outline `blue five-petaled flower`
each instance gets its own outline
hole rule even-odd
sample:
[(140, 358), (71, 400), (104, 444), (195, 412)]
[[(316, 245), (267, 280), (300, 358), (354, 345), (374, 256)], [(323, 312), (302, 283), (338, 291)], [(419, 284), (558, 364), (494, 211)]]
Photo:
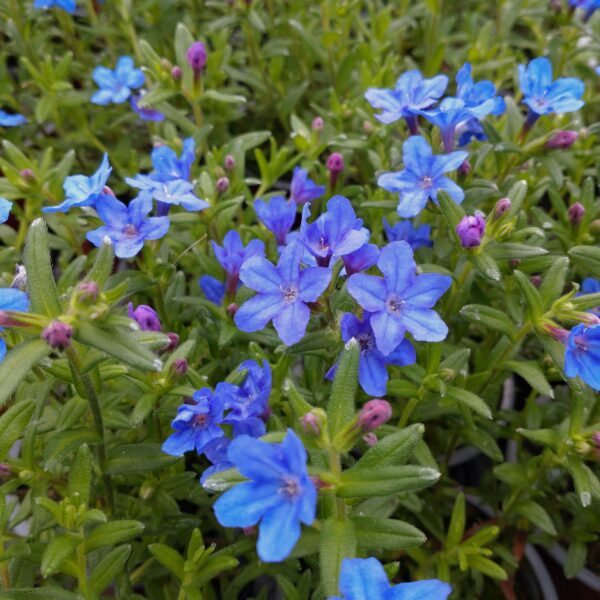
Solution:
[(307, 472), (307, 458), (303, 443), (290, 428), (281, 444), (270, 444), (244, 435), (233, 440), (228, 450), (228, 459), (250, 481), (241, 483), (226, 491), (214, 504), (215, 515), (221, 525), (227, 527), (249, 527), (259, 524), (257, 551), (260, 558), (266, 562), (279, 562), (287, 557), (300, 537), (302, 523), (309, 525), (313, 523), (316, 511), (317, 491)]
[(26, 117), (18, 113), (8, 113), (0, 109), (0, 126), (7, 127), (14, 127), (19, 126), (24, 124), (28, 121)]
[[(0, 311), (12, 311), (27, 312), (29, 309), (29, 300), (27, 294), (21, 290), (10, 288), (0, 288)], [(0, 337), (0, 362), (3, 360), (6, 354), (6, 345), (3, 339)], [(0, 326), (0, 333), (4, 329)]]
[(119, 104), (124, 102), (129, 99), (132, 91), (139, 88), (144, 84), (145, 78), (144, 74), (141, 70), (134, 67), (134, 62), (132, 58), (128, 56), (122, 56), (118, 60), (114, 70), (100, 66), (96, 67), (93, 72), (93, 79), (100, 89), (92, 95), (91, 102), (98, 105)]
[(383, 222), (384, 228), (388, 242), (401, 241), (405, 241), (409, 243), (413, 250), (423, 247), (430, 247), (434, 244), (430, 239), (431, 227), (427, 224), (423, 224), (416, 226), (410, 221), (406, 220), (400, 221), (392, 226), (384, 217)]
[(378, 178), (378, 185), (389, 192), (396, 192), (400, 194), (400, 201), (396, 211), (402, 217), (412, 217), (418, 215), (424, 208), (429, 198), (437, 203), (437, 195), (440, 190), (446, 192), (455, 203), (460, 204), (464, 198), (464, 191), (453, 181), (443, 174), (456, 169), (468, 158), (468, 153), (464, 151), (457, 151), (443, 155), (433, 155), (431, 147), (427, 141), (421, 136), (411, 136), (403, 145), (404, 170), (397, 172), (385, 173)]
[(437, 580), (426, 580), (390, 585), (382, 564), (374, 557), (363, 559), (343, 559), (340, 572), (339, 587), (342, 597), (331, 598), (328, 600), (446, 600), (452, 591), (451, 586), (447, 583)]
[(258, 198), (254, 203), (254, 209), (259, 220), (274, 235), (278, 245), (285, 245), (287, 234), (293, 226), (296, 216), (296, 204), (291, 200), (287, 200), (282, 196), (276, 196), (270, 199), (268, 203)]
[(590, 326), (580, 323), (574, 327), (571, 331), (567, 341), (565, 356), (565, 372), (567, 376), (573, 378), (578, 376), (586, 383), (596, 391), (600, 391), (600, 323)]
[(53, 7), (57, 7), (62, 9), (69, 13), (74, 14), (76, 7), (76, 0), (34, 0), (34, 8), (43, 9), (48, 9)]
[(282, 252), (277, 267), (263, 257), (255, 257), (245, 262), (240, 271), (240, 279), (244, 284), (258, 293), (242, 305), (235, 314), (234, 320), (240, 331), (251, 332), (261, 330), (271, 321), (284, 344), (291, 345), (301, 340), (305, 333), (310, 317), (310, 311), (306, 303), (316, 301), (329, 285), (331, 274), (328, 268), (320, 267), (299, 268), (303, 258), (304, 248), (301, 244), (294, 242), (285, 247)]
[(445, 293), (453, 281), (449, 276), (432, 273), (416, 275), (416, 265), (410, 245), (405, 242), (394, 242), (382, 249), (377, 265), (384, 278), (359, 273), (352, 275), (347, 282), (348, 291), (365, 311), (371, 312), (370, 323), (374, 334), (377, 349), (387, 356), (394, 352), (403, 340), (407, 330), (418, 341), (440, 342), (446, 338), (448, 331), (446, 324), (432, 308), (440, 297)]
[(290, 188), (290, 200), (298, 204), (303, 204), (319, 198), (325, 193), (326, 189), (324, 186), (318, 185), (308, 177), (308, 172), (300, 167), (296, 167), (294, 170)]
[(6, 199), (0, 197), (0, 224), (6, 222), (8, 219), (10, 212), (12, 208), (12, 203)]

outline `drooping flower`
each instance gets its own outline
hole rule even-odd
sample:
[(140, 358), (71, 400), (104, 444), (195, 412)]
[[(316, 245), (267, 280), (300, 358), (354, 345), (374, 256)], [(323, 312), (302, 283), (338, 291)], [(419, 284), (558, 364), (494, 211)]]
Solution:
[(14, 127), (22, 125), (28, 122), (28, 119), (24, 116), (18, 113), (8, 113), (0, 109), (0, 126), (5, 127)]
[(276, 240), (279, 245), (285, 245), (287, 234), (293, 226), (296, 216), (296, 204), (291, 200), (287, 200), (282, 196), (276, 196), (270, 199), (268, 203), (259, 199), (254, 202), (254, 208), (258, 218), (262, 224), (274, 234)]
[(234, 320), (240, 331), (251, 332), (261, 330), (271, 321), (284, 344), (289, 345), (296, 343), (304, 336), (310, 317), (310, 312), (306, 302), (316, 302), (328, 286), (331, 274), (328, 268), (319, 267), (300, 268), (304, 252), (304, 246), (298, 243), (292, 243), (283, 248), (277, 267), (263, 257), (255, 257), (245, 262), (240, 271), (240, 279), (244, 284), (258, 293), (242, 305), (235, 314)]
[(431, 229), (430, 225), (422, 224), (418, 226), (414, 226), (412, 222), (407, 220), (400, 221), (393, 226), (384, 218), (383, 222), (384, 228), (388, 242), (401, 241), (405, 241), (409, 243), (413, 250), (423, 247), (430, 247), (434, 245), (430, 238)]
[(225, 402), (225, 397), (218, 389), (214, 392), (208, 388), (203, 388), (195, 392), (193, 398), (195, 404), (184, 404), (179, 407), (176, 416), (171, 425), (175, 432), (166, 439), (162, 446), (163, 452), (176, 456), (180, 456), (187, 452), (195, 449), (200, 455), (211, 441), (224, 436), (224, 432), (220, 425), (224, 419), (223, 413)]
[(600, 392), (600, 323), (590, 326), (580, 323), (573, 328), (570, 333), (566, 343), (565, 360), (565, 372), (567, 376), (572, 378), (579, 377), (587, 384), (595, 390)]
[(366, 270), (377, 263), (379, 256), (379, 248), (374, 244), (366, 244), (353, 252), (346, 254), (342, 257), (346, 274), (348, 276), (358, 272)]
[(483, 80), (478, 82), (474, 82), (471, 74), (472, 70), (470, 63), (465, 63), (456, 76), (457, 88), (457, 92), (456, 96), (463, 101), (473, 116), (479, 119), (490, 114), (498, 116), (504, 112), (506, 107), (504, 99), (500, 96), (496, 96), (496, 89), (494, 84), (488, 80)]
[(451, 586), (447, 583), (437, 580), (426, 580), (390, 585), (385, 571), (382, 565), (376, 558), (371, 557), (364, 559), (343, 559), (340, 573), (339, 586), (342, 597), (332, 597), (328, 600), (446, 600), (452, 591)]
[(553, 82), (552, 64), (548, 58), (542, 57), (532, 60), (527, 66), (519, 64), (519, 81), (524, 96), (523, 102), (530, 108), (525, 127), (530, 128), (540, 115), (555, 113), (564, 113), (576, 111), (584, 105), (582, 98), (584, 91), (584, 85), (582, 81), (576, 78), (560, 78)]
[[(0, 288), (0, 311), (12, 311), (27, 312), (29, 309), (29, 302), (28, 295), (24, 292), (18, 289), (10, 288)], [(0, 362), (3, 360), (6, 354), (6, 345), (3, 339), (0, 336)], [(0, 327), (0, 332), (3, 332), (3, 327)]]
[(432, 273), (416, 275), (416, 265), (410, 245), (405, 242), (394, 242), (382, 249), (377, 265), (384, 277), (371, 276), (359, 273), (351, 276), (347, 285), (348, 291), (363, 309), (371, 313), (370, 322), (375, 338), (377, 349), (387, 356), (396, 350), (404, 338), (406, 331), (410, 332), (417, 341), (439, 342), (446, 338), (448, 331), (447, 326), (432, 308), (453, 282), (449, 276)]
[(308, 250), (317, 258), (317, 263), (324, 266), (328, 265), (331, 259), (341, 257), (357, 250), (369, 241), (369, 231), (362, 227), (362, 220), (357, 218), (354, 210), (349, 200), (342, 196), (336, 195), (327, 202), (327, 211), (319, 216), (313, 223), (309, 224), (308, 219), (310, 215), (310, 205), (305, 205), (302, 212), (301, 237)]
[(428, 199), (432, 200), (437, 203), (437, 195), (439, 191), (445, 191), (458, 205), (464, 200), (464, 192), (456, 183), (443, 174), (456, 169), (468, 158), (468, 153), (464, 151), (457, 151), (443, 155), (433, 155), (431, 147), (427, 141), (421, 136), (412, 136), (403, 145), (404, 170), (397, 172), (385, 173), (378, 178), (378, 185), (389, 192), (396, 192), (400, 194), (397, 212), (402, 217), (413, 217), (417, 215), (424, 209)]
[(76, 5), (76, 0), (34, 0), (33, 8), (42, 9), (49, 9), (53, 7), (60, 8), (71, 14), (75, 13)]
[(227, 527), (249, 527), (259, 524), (257, 551), (260, 558), (266, 562), (279, 562), (287, 557), (300, 537), (302, 523), (309, 525), (315, 520), (317, 493), (316, 488), (308, 476), (306, 464), (307, 458), (303, 443), (290, 428), (281, 444), (269, 444), (248, 436), (241, 436), (232, 441), (228, 451), (228, 459), (250, 481), (241, 483), (226, 491), (214, 504), (215, 515), (221, 525)]
[(139, 175), (134, 179), (127, 178), (126, 180), (131, 186), (145, 191), (160, 204), (171, 206), (180, 206), (186, 210), (191, 211), (202, 211), (209, 207), (209, 203), (197, 197), (194, 192), (194, 185), (190, 182), (183, 179), (176, 179), (162, 182), (156, 181), (149, 176)]
[(10, 212), (12, 208), (13, 203), (5, 199), (0, 197), (0, 224), (5, 222), (8, 220)]
[[(354, 337), (360, 345), (359, 370), (359, 382), (363, 390), (368, 394), (374, 396), (385, 396), (388, 377), (386, 365), (408, 366), (416, 362), (416, 352), (409, 340), (403, 339), (397, 347), (391, 353), (386, 356), (377, 348), (375, 337), (370, 321), (371, 313), (365, 312), (362, 321), (350, 313), (345, 313), (340, 322), (342, 341), (347, 342)], [(333, 378), (337, 365), (327, 373), (327, 378)]]
[(307, 170), (297, 167), (294, 170), (290, 190), (290, 200), (294, 201), (297, 204), (302, 204), (307, 203), (319, 198), (324, 195), (326, 188), (323, 186), (318, 185), (309, 178)]
[(454, 147), (454, 141), (457, 128), (461, 123), (465, 123), (472, 118), (471, 110), (467, 108), (464, 101), (458, 98), (450, 97), (443, 100), (438, 108), (427, 111), (422, 111), (419, 113), (440, 130), (445, 152), (451, 152)]
[(405, 73), (398, 79), (394, 89), (369, 88), (365, 94), (367, 101), (376, 109), (381, 109), (380, 113), (375, 115), (378, 120), (385, 124), (389, 124), (404, 118), (412, 135), (418, 132), (417, 117), (419, 111), (429, 108), (443, 96), (448, 83), (448, 78), (442, 74), (429, 79), (424, 79), (419, 70), (413, 70)]
[(128, 311), (128, 317), (131, 319), (136, 321), (142, 331), (154, 331), (156, 332), (161, 331), (161, 325), (159, 317), (155, 310), (147, 305), (139, 305), (134, 309), (133, 303), (129, 302), (127, 307)]
[(203, 275), (197, 280), (202, 291), (208, 300), (217, 305), (222, 305), (225, 294), (225, 284), (214, 277), (209, 275)]
[(131, 95), (130, 100), (130, 104), (135, 113), (144, 121), (151, 122), (160, 122), (165, 119), (165, 115), (159, 111), (150, 107), (140, 106), (139, 103), (146, 92), (140, 91), (139, 95)]
[(120, 258), (130, 258), (138, 254), (146, 240), (155, 240), (163, 237), (169, 229), (169, 219), (165, 217), (148, 217), (147, 215), (152, 211), (153, 205), (151, 196), (142, 191), (128, 206), (122, 203), (111, 195), (105, 195), (99, 198), (95, 206), (98, 215), (105, 225), (88, 232), (86, 236), (88, 240), (96, 246), (100, 248), (105, 237), (109, 237), (115, 246), (115, 255)]
[(475, 211), (474, 216), (465, 215), (456, 226), (456, 232), (460, 240), (462, 247), (467, 248), (476, 247), (480, 245), (485, 231), (486, 225), (484, 214), (480, 211)]
[(237, 230), (230, 230), (224, 237), (222, 247), (212, 240), (211, 242), (216, 258), (226, 272), (226, 293), (230, 295), (234, 294), (237, 287), (240, 275), (240, 270), (246, 261), (254, 257), (263, 257), (265, 252), (264, 243), (260, 240), (251, 240), (245, 247)]
[(100, 66), (96, 67), (93, 72), (93, 79), (100, 89), (92, 95), (91, 102), (98, 105), (119, 104), (124, 102), (129, 99), (132, 91), (139, 88), (144, 84), (145, 78), (143, 71), (134, 67), (134, 62), (132, 58), (128, 56), (123, 56), (118, 59), (114, 70)]
[(91, 176), (79, 175), (70, 176), (65, 179), (63, 186), (65, 197), (61, 204), (54, 206), (43, 207), (42, 211), (48, 213), (61, 212), (65, 212), (72, 208), (79, 207), (94, 206), (98, 198), (106, 196), (104, 189), (112, 170), (108, 160), (108, 155), (104, 154), (101, 164), (95, 173)]

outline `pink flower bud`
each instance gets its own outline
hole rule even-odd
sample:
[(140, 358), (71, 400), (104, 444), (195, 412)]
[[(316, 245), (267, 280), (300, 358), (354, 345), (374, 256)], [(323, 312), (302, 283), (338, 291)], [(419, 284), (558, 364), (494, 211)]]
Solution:
[(507, 212), (511, 209), (512, 205), (510, 199), (505, 197), (497, 201), (494, 211), (494, 216), (493, 214), (494, 221), (498, 219)]
[(165, 347), (161, 349), (161, 352), (164, 353), (172, 351), (179, 346), (179, 335), (173, 332), (167, 332), (167, 336), (169, 339), (169, 343)]
[(377, 437), (373, 432), (369, 432), (363, 436), (363, 441), (370, 447), (372, 447), (376, 445), (378, 440), (377, 441)]
[(229, 183), (230, 185), (229, 179), (226, 177), (220, 177), (216, 183), (216, 189), (218, 193), (218, 194), (222, 194), (226, 192), (229, 188)]
[(324, 120), (320, 117), (315, 117), (312, 122), (311, 126), (314, 131), (322, 131), (324, 127)]
[(20, 171), (20, 176), (24, 179), (30, 181), (36, 180), (35, 179), (35, 175), (32, 169), (28, 168), (24, 169)]
[(71, 325), (55, 320), (48, 325), (42, 332), (42, 337), (51, 348), (61, 351), (63, 351), (71, 345), (71, 340), (73, 333), (73, 329)]
[(464, 216), (460, 221), (456, 227), (456, 232), (460, 240), (462, 247), (467, 248), (476, 247), (480, 245), (485, 231), (486, 224), (484, 216), (481, 211), (476, 211), (474, 216)]
[(79, 298), (82, 302), (96, 302), (98, 298), (100, 292), (99, 287), (97, 283), (93, 281), (89, 281), (87, 282), (83, 282), (77, 286), (77, 290)]
[(188, 361), (184, 358), (180, 358), (182, 359), (177, 359), (173, 362), (172, 367), (173, 372), (178, 376), (182, 377), (186, 375), (188, 371)]
[(116, 196), (113, 190), (108, 186), (104, 186), (102, 192), (103, 194), (110, 195), (114, 197), (116, 197)]
[(330, 155), (327, 161), (326, 166), (329, 172), (329, 184), (332, 189), (335, 188), (339, 175), (343, 171), (345, 167), (343, 156), (337, 152)]
[(470, 172), (472, 168), (470, 163), (467, 159), (466, 161), (465, 159), (458, 169), (458, 173), (462, 176), (467, 176)]
[(539, 288), (541, 286), (542, 280), (541, 276), (539, 275), (532, 275), (530, 279), (531, 283), (537, 288)]
[(174, 80), (180, 80), (182, 76), (182, 68), (177, 65), (176, 65), (172, 67), (171, 71), (171, 75)]
[(235, 167), (235, 160), (233, 156), (231, 155), (226, 155), (225, 159), (224, 160), (224, 166), (227, 171), (232, 171)]
[(186, 54), (187, 61), (194, 71), (195, 76), (199, 77), (207, 62), (207, 54), (205, 46), (202, 42), (197, 41), (190, 46)]
[(385, 423), (391, 418), (392, 411), (391, 405), (386, 401), (382, 399), (374, 399), (369, 401), (364, 405), (359, 414), (358, 417), (357, 425), (366, 433), (373, 431)]
[(546, 329), (551, 336), (558, 341), (564, 344), (566, 344), (569, 338), (569, 331), (554, 325), (546, 325)]
[(569, 149), (574, 143), (578, 137), (578, 132), (566, 130), (567, 131), (560, 131), (554, 134), (545, 144), (545, 148), (550, 149)]
[(238, 308), (237, 304), (233, 303), (232, 303), (226, 308), (227, 312), (230, 316), (234, 316), (238, 309)]
[(584, 206), (581, 203), (577, 202), (569, 207), (568, 212), (568, 217), (570, 222), (574, 225), (579, 225), (581, 222), (586, 211)]

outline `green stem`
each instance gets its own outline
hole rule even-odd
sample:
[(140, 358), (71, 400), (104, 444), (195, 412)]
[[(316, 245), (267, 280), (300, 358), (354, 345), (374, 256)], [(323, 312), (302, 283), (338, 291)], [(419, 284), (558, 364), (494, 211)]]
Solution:
[[(85, 547), (83, 543), (82, 543), (77, 546), (77, 566), (78, 580), (79, 590), (83, 597), (87, 599), (87, 589), (88, 585), (87, 578), (87, 568), (85, 551)], [(83, 536), (83, 530), (82, 533)]]
[[(342, 472), (340, 453), (333, 448), (329, 449), (329, 455), (330, 469), (336, 480), (340, 479)], [(338, 519), (342, 520), (346, 520), (346, 506), (344, 500), (336, 497), (336, 514)]]
[(457, 278), (455, 286), (454, 286), (450, 296), (445, 310), (445, 314), (447, 318), (451, 317), (454, 311), (456, 303), (466, 281), (473, 268), (473, 264), (467, 260), (464, 264), (460, 273)]
[(397, 426), (401, 429), (404, 428), (407, 424), (412, 414), (418, 403), (419, 399), (416, 397), (412, 397), (409, 401), (404, 408)]

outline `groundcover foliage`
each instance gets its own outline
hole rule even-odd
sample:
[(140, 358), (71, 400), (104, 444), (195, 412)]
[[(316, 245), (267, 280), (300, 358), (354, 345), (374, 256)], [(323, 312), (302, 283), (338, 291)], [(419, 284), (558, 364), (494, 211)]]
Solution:
[(581, 570), (600, 530), (598, 462), (600, 450), (600, 204), (597, 199), (600, 27), (596, 1), (396, 0), (229, 0), (0, 0), (0, 456), (0, 598), (294, 599), (521, 598), (525, 544), (566, 548), (565, 575)]

